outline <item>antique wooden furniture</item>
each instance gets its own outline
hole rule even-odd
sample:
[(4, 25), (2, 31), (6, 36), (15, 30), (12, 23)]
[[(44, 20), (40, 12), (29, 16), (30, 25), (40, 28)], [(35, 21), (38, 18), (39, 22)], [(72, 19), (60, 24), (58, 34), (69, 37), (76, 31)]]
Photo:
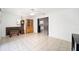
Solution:
[(20, 31), (21, 29), (21, 34), (24, 34), (24, 20), (22, 20), (20, 21), (21, 27), (21, 28)]
[(26, 33), (33, 33), (33, 20), (31, 19), (27, 19), (26, 22)]
[(22, 28), (19, 27), (6, 27), (6, 36), (10, 35), (9, 36), (11, 37), (13, 35), (19, 35), (21, 31), (20, 29)]
[(19, 30), (10, 30), (10, 36), (9, 34), (10, 37), (14, 35), (19, 35), (20, 34)]
[(21, 20), (20, 23), (21, 26), (19, 27), (6, 27), (6, 36), (8, 36), (9, 34), (10, 38), (13, 34), (14, 35), (24, 34), (24, 20)]

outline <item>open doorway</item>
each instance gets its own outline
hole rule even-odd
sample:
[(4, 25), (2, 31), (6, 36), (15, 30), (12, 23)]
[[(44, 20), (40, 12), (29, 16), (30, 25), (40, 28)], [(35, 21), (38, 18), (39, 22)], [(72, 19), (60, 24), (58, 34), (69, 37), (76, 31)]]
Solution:
[(38, 18), (38, 33), (42, 33), (46, 35), (48, 35), (49, 30), (48, 29), (48, 17), (43, 17), (45, 18)]

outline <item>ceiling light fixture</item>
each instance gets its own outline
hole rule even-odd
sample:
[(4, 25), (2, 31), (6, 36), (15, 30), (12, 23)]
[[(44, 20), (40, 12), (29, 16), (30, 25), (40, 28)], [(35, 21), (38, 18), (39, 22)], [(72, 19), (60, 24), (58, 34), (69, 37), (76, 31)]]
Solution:
[(29, 9), (31, 10), (30, 13), (31, 11), (30, 15), (33, 16), (35, 15), (34, 11), (35, 13), (34, 9)]
[(36, 15), (34, 13), (30, 13), (31, 16)]
[(32, 16), (39, 15), (43, 15), (46, 14), (38, 10), (34, 9), (30, 9), (30, 14), (28, 15)]

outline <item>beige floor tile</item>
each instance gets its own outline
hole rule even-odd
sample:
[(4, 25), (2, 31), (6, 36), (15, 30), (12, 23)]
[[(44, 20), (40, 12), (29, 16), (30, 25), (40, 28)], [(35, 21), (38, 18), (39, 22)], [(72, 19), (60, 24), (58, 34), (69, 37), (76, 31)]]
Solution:
[(14, 36), (10, 38), (8, 37), (2, 38), (0, 41), (0, 50), (3, 51), (70, 51), (71, 45), (71, 43), (66, 41), (54, 38), (46, 36), (47, 35), (41, 34), (36, 34), (32, 33), (34, 34), (29, 34), (17, 36)]

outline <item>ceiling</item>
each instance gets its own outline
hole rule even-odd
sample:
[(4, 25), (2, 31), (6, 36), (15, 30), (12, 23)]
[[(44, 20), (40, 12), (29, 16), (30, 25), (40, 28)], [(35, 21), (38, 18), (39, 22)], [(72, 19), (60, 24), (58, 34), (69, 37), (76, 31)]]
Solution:
[(11, 13), (15, 15), (22, 16), (31, 16), (30, 13), (34, 13), (36, 15), (31, 15), (34, 16), (47, 15), (49, 13), (54, 13), (61, 12), (63, 10), (69, 10), (69, 8), (1, 8), (1, 11), (5, 13)]
[(43, 15), (50, 11), (52, 9), (46, 8), (3, 8), (1, 9), (3, 13), (4, 12), (5, 12), (14, 14), (24, 16), (29, 16), (31, 14), (29, 13), (34, 13), (36, 15)]

